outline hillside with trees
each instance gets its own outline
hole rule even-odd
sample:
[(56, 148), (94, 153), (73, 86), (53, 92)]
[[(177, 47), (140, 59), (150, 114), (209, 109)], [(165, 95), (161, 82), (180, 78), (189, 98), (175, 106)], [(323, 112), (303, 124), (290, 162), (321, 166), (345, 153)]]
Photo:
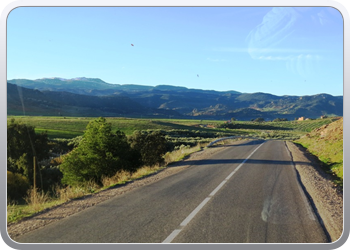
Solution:
[(99, 79), (81, 78), (68, 79), (54, 78), (45, 78), (36, 80), (16, 79), (8, 81), (8, 113), (16, 115), (25, 112), (30, 115), (96, 116), (134, 116), (187, 118), (214, 119), (229, 119), (233, 117), (242, 120), (249, 120), (261, 117), (268, 121), (277, 118), (285, 118), (291, 120), (299, 117), (318, 118), (323, 115), (332, 116), (343, 116), (343, 97), (324, 94), (320, 94), (308, 96), (277, 96), (266, 93), (242, 93), (235, 91), (221, 91), (205, 90), (163, 85), (153, 87), (149, 86), (109, 84)]

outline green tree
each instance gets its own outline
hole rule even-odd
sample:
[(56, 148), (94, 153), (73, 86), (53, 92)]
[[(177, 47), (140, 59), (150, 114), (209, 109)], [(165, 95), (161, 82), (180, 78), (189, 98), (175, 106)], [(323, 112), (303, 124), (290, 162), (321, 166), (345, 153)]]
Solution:
[(119, 131), (112, 133), (111, 124), (106, 122), (105, 118), (100, 117), (100, 118), (90, 122), (87, 126), (82, 139), (77, 147), (75, 148), (63, 158), (63, 162), (60, 166), (60, 168), (63, 173), (62, 183), (71, 185), (90, 180), (100, 182), (102, 176), (111, 176), (120, 170), (132, 170), (136, 169), (139, 163), (133, 151), (128, 143), (127, 138), (124, 133)]
[(165, 138), (164, 134), (158, 131), (149, 132), (145, 131), (135, 131), (133, 135), (129, 139), (131, 147), (140, 153), (143, 165), (151, 166), (162, 163), (164, 160), (163, 156), (167, 151), (167, 142)]

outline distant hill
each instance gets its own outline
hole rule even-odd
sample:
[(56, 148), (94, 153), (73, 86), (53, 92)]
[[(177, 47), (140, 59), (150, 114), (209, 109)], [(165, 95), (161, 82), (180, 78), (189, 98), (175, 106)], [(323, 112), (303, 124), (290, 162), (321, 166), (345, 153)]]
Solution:
[[(126, 93), (154, 91), (191, 92), (198, 92), (219, 93), (216, 91), (196, 89), (189, 89), (185, 87), (180, 87), (168, 85), (149, 86), (128, 84), (113, 84), (107, 83), (102, 80), (98, 78), (88, 78), (82, 77), (67, 79), (56, 77), (51, 78), (44, 78), (33, 80), (22, 79), (18, 79), (8, 80), (8, 82), (23, 87), (45, 91), (62, 91), (80, 94), (94, 95), (96, 96)], [(230, 91), (234, 93), (240, 93), (235, 91)]]
[(177, 112), (164, 110), (164, 112), (145, 107), (125, 96), (114, 95), (112, 96), (93, 96), (76, 94), (68, 92), (48, 91), (42, 91), (25, 88), (9, 83), (7, 83), (7, 111), (9, 115), (49, 115), (56, 116), (60, 115), (65, 116), (115, 116), (150, 115), (167, 115), (180, 116)]
[[(14, 94), (10, 90), (15, 88), (13, 84), (23, 87), (30, 109), (40, 112), (49, 111), (55, 113), (60, 107), (64, 107), (65, 113), (98, 116), (104, 114), (111, 116), (146, 115), (151, 115), (181, 117), (194, 117), (202, 119), (228, 119), (232, 117), (242, 120), (248, 120), (260, 117), (267, 119), (283, 118), (292, 119), (302, 116), (309, 118), (317, 118), (322, 115), (343, 116), (343, 97), (324, 94), (308, 96), (277, 96), (266, 93), (242, 93), (235, 91), (221, 91), (194, 89), (167, 85), (151, 86), (110, 84), (96, 78), (82, 78), (73, 79), (51, 78), (46, 78), (34, 80), (20, 79), (9, 80), (8, 95)], [(19, 112), (20, 100), (12, 95), (8, 101), (8, 112)]]

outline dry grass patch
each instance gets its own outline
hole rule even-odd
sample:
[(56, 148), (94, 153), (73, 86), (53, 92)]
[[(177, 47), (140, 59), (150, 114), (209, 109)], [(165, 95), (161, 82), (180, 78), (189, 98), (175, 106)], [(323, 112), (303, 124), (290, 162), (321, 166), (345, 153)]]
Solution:
[(208, 144), (206, 143), (200, 143), (193, 147), (192, 147), (181, 145), (179, 149), (171, 152), (167, 152), (164, 156), (165, 163), (168, 164), (179, 161), (183, 160), (184, 158), (192, 153), (199, 151), (205, 146)]
[(109, 187), (115, 185), (119, 183), (124, 183), (131, 179), (131, 175), (130, 172), (122, 170), (122, 171), (117, 172), (115, 175), (110, 177), (104, 176), (101, 179), (101, 181), (103, 185), (104, 188)]
[(42, 210), (45, 205), (50, 199), (48, 194), (43, 192), (44, 191), (39, 191), (36, 189), (32, 188), (30, 189), (29, 189), (27, 193), (27, 197), (24, 198), (29, 207), (35, 212)]

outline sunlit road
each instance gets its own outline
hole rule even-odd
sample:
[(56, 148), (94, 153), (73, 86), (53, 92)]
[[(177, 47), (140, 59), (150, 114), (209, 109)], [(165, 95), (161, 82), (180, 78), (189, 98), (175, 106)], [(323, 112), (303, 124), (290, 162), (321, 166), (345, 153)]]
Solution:
[(206, 242), (215, 243), (262, 243), (266, 242), (277, 243), (297, 242), (302, 243), (320, 243), (327, 242), (327, 238), (298, 183), (297, 176), (288, 151), (283, 141), (251, 141), (240, 144), (227, 146), (222, 150), (207, 159), (189, 162), (192, 166), (178, 173), (146, 186), (134, 190), (85, 210), (79, 213), (17, 238), (16, 242), (43, 242), (52, 243), (57, 242), (74, 243), (78, 242), (113, 243), (198, 243)]

